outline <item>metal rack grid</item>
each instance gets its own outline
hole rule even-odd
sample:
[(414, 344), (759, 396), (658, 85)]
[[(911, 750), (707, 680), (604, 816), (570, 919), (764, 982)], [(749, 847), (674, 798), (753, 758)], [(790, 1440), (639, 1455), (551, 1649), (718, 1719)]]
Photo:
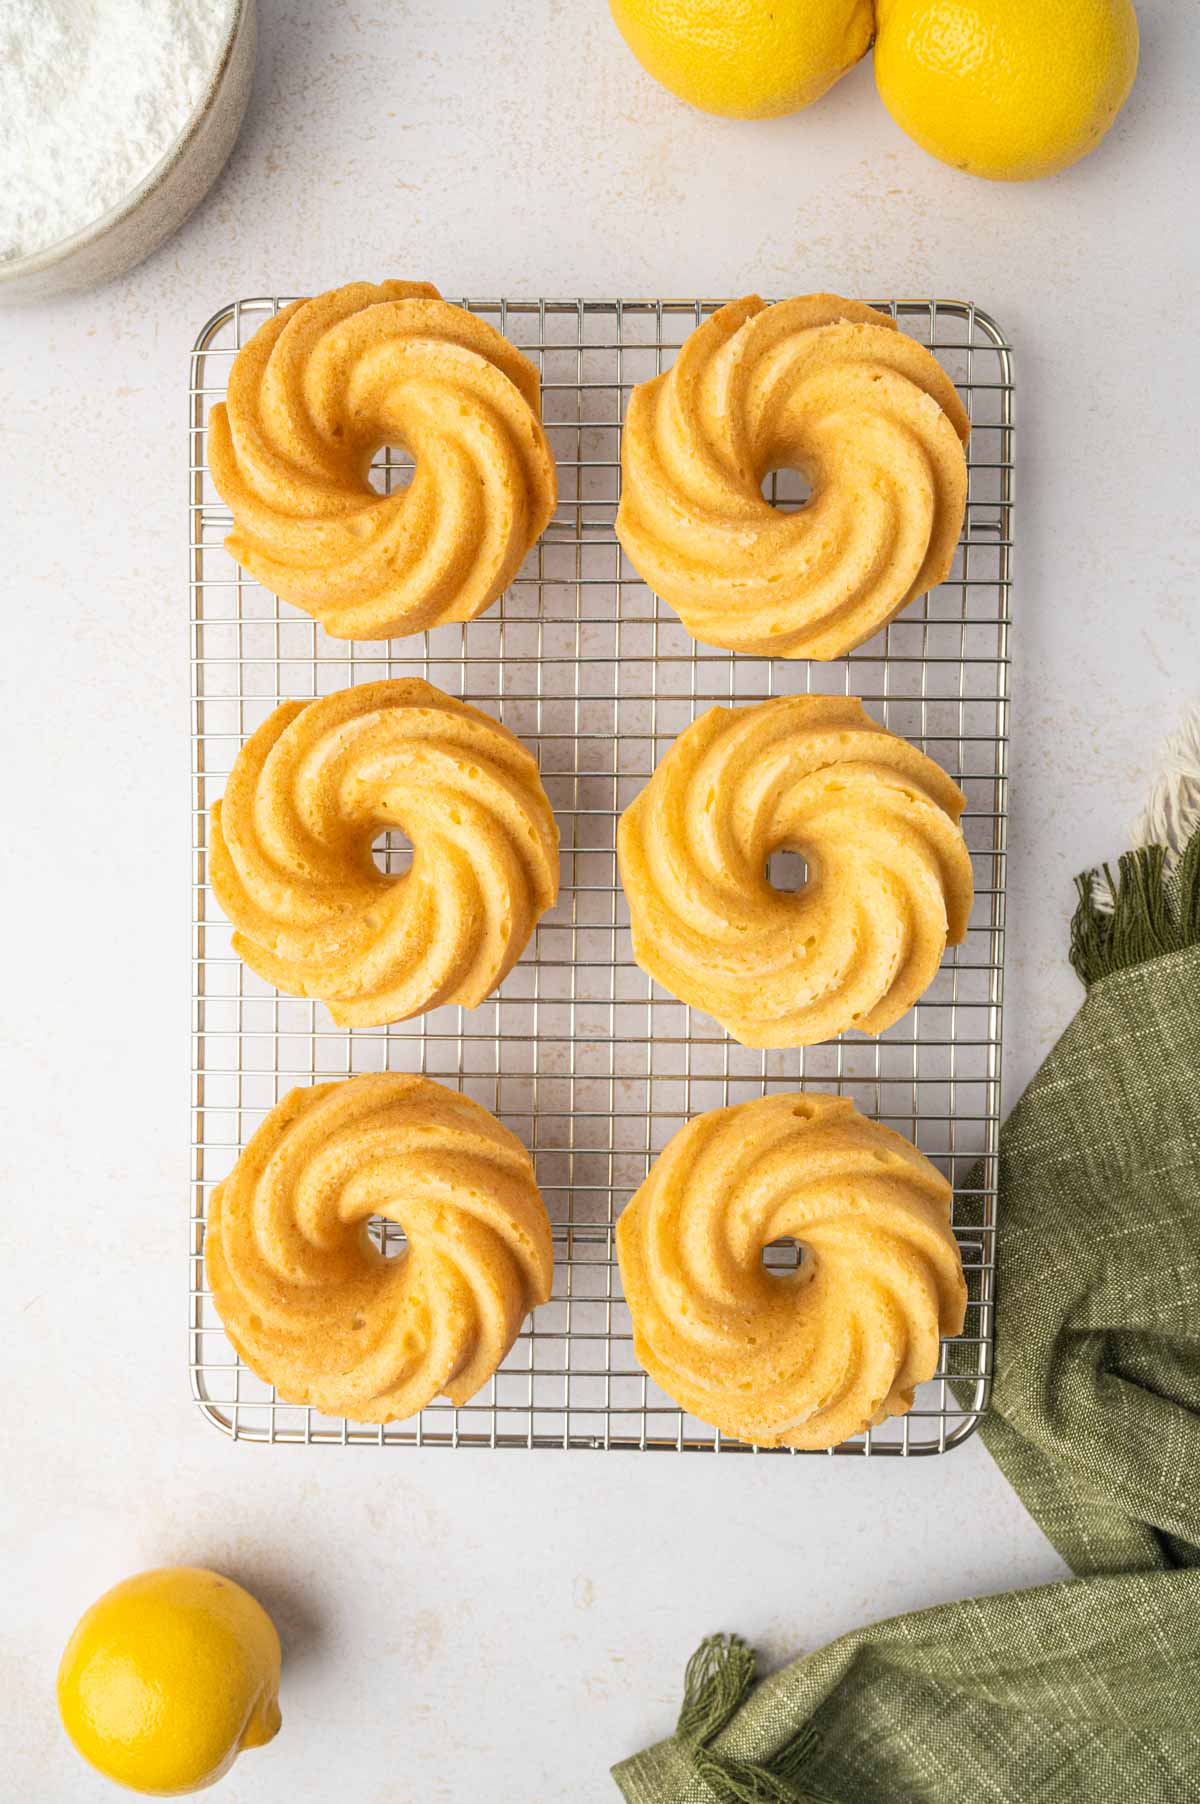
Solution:
[[(956, 1185), (955, 1220), (971, 1294), (964, 1335), (944, 1344), (936, 1378), (919, 1389), (913, 1411), (835, 1449), (839, 1454), (910, 1455), (944, 1452), (971, 1434), (990, 1392), (1003, 959), (1013, 392), (1011, 350), (994, 321), (968, 302), (901, 299), (875, 302), (936, 354), (959, 386), (972, 421), (967, 518), (952, 577), (847, 658), (827, 664), (736, 656), (696, 644), (623, 559), (614, 536), (621, 421), (631, 385), (669, 365), (681, 341), (719, 301), (467, 301), (541, 367), (546, 425), (558, 462), (561, 497), (554, 521), (499, 604), (474, 622), (391, 643), (337, 642), (237, 569), (221, 545), (230, 522), (205, 470), (205, 424), (237, 350), (285, 298), (228, 304), (202, 328), (191, 355), (189, 401), (194, 853), (194, 1049), (189, 1328), (192, 1392), (209, 1420), (236, 1439), (289, 1443), (749, 1450), (683, 1413), (638, 1368), (614, 1253), (613, 1222), (667, 1139), (693, 1113), (787, 1087), (835, 1091), (916, 1141)], [(750, 1052), (653, 984), (634, 964), (614, 851), (616, 819), (680, 730), (705, 706), (800, 691), (858, 694), (874, 717), (934, 756), (964, 787), (977, 896), (968, 934), (917, 1007), (877, 1041), (854, 1036), (798, 1051)], [(563, 839), (561, 898), (498, 993), (475, 1011), (441, 1007), (416, 1021), (350, 1033), (335, 1029), (321, 1005), (280, 995), (240, 964), (206, 878), (208, 815), (243, 740), (282, 699), (319, 695), (366, 679), (418, 674), (494, 713), (536, 750)], [(554, 1297), (532, 1315), (499, 1373), (473, 1401), (457, 1409), (441, 1398), (413, 1420), (366, 1428), (285, 1403), (241, 1364), (220, 1328), (202, 1268), (206, 1200), (266, 1113), (293, 1085), (386, 1068), (421, 1071), (468, 1091), (529, 1145), (554, 1229)], [(405, 457), (382, 451), (372, 479), (387, 491), (408, 479)], [(778, 506), (802, 504), (800, 478), (784, 470), (764, 486)], [(403, 869), (403, 849), (380, 844), (384, 868)], [(404, 1238), (393, 1226), (374, 1224), (386, 1251)], [(780, 1244), (765, 1256), (794, 1264), (797, 1248)], [(788, 883), (785, 857), (771, 875)]]

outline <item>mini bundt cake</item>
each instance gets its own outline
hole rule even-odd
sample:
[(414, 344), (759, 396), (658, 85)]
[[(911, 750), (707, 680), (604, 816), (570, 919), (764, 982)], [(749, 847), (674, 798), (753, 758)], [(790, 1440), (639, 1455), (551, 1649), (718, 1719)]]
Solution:
[[(629, 904), (634, 955), (641, 967), (679, 999), (709, 1014), (745, 1045), (762, 1048), (811, 1045), (851, 1028), (878, 1035), (908, 1010), (932, 981), (947, 943), (964, 939), (973, 898), (971, 861), (958, 823), (965, 796), (932, 760), (870, 719), (856, 699), (804, 695), (706, 711), (677, 739), (619, 822), (618, 847), (622, 884)], [(775, 889), (767, 877), (768, 859), (781, 848), (800, 853), (807, 864), (807, 879), (795, 894)]]
[[(961, 1333), (967, 1300), (960, 1255), (950, 1224), (951, 1186), (905, 1138), (862, 1117), (847, 1098), (794, 1092), (776, 1095), (696, 1116), (673, 1137), (618, 1220), (616, 1238), (622, 1281), (632, 1319), (635, 1353), (654, 1381), (682, 1408), (723, 1433), (762, 1446), (826, 1449), (912, 1407), (914, 1387), (936, 1374), (941, 1337)], [(782, 1238), (800, 1242), (803, 1258), (795, 1270), (766, 1269), (762, 1250)]]
[[(540, 381), (535, 366), (487, 322), (447, 302), (427, 283), (353, 283), (289, 306), (262, 325), (233, 361), (225, 404), (213, 407), (208, 426), (208, 461), (215, 485), (235, 517), (227, 549), (259, 582), (317, 619), (337, 639), (385, 639), (476, 617), (504, 591), (553, 514), (557, 494), (555, 463), (540, 421)], [(388, 496), (375, 492), (367, 475), (374, 455), (383, 444), (402, 447), (416, 464), (411, 485)]]
[[(253, 970), (288, 994), (321, 999), (337, 1024), (354, 1027), (399, 1021), (444, 1003), (475, 1007), (499, 984), (520, 955), (538, 919), (558, 896), (558, 834), (534, 756), (507, 729), (481, 712), (415, 677), (360, 685), (314, 701), (282, 703), (244, 744), (213, 813), (208, 872), (218, 901), (235, 928), (234, 948)], [(396, 828), (412, 841), (412, 867), (400, 876), (381, 872), (372, 855), (373, 840)]]
[[(738, 652), (832, 660), (874, 635), (909, 601), (945, 579), (950, 570), (965, 511), (967, 416), (953, 384), (931, 353), (876, 310), (835, 296), (814, 294), (768, 306), (756, 295), (723, 306), (688, 337), (671, 369), (633, 389), (622, 433), (622, 492), (615, 530), (637, 572), (678, 614), (693, 638)], [(798, 468), (812, 485), (810, 502), (793, 513), (773, 507), (760, 492), (765, 475), (780, 468)]]
[[(526, 1148), (480, 1104), (425, 1077), (386, 1072), (292, 1091), (271, 1111), (209, 1203), (204, 1243), (210, 1291), (228, 1337), (243, 1360), (285, 1400), (363, 1423), (381, 1423), (415, 1414), (441, 1393), (461, 1405), (479, 1390), (508, 1352), (528, 1312), (550, 1296), (553, 1266), (549, 1223)], [(366, 1224), (375, 1215), (401, 1224), (408, 1244), (399, 1255), (387, 1258), (372, 1242)]]

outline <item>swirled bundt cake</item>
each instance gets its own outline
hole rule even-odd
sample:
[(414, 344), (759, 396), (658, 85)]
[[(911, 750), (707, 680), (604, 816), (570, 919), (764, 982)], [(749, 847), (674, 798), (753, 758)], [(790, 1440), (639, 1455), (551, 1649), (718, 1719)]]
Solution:
[[(499, 722), (418, 678), (364, 684), (314, 701), (282, 703), (243, 745), (213, 815), (208, 869), (217, 900), (236, 929), (233, 947), (253, 970), (288, 994), (321, 999), (341, 1026), (365, 1026), (398, 1021), (447, 1002), (475, 1007), (501, 982), (525, 946), (539, 917), (557, 899), (558, 831), (532, 754)], [(412, 841), (412, 867), (400, 876), (384, 874), (373, 861), (372, 842), (394, 828)]]
[[(508, 1352), (528, 1311), (549, 1297), (553, 1270), (550, 1227), (526, 1148), (480, 1104), (425, 1077), (386, 1072), (292, 1091), (272, 1110), (210, 1200), (205, 1239), (207, 1279), (225, 1331), (241, 1358), (285, 1400), (363, 1423), (382, 1423), (416, 1413), (440, 1393), (462, 1405), (485, 1383)], [(400, 1223), (408, 1244), (398, 1256), (385, 1257), (366, 1231), (371, 1215)]]
[[(769, 306), (753, 295), (722, 307), (688, 336), (672, 369), (634, 388), (622, 433), (622, 495), (615, 530), (637, 573), (676, 610), (693, 638), (732, 650), (784, 657), (834, 659), (871, 637), (906, 604), (949, 574), (965, 511), (967, 416), (951, 381), (928, 349), (898, 331), (890, 316), (829, 294), (801, 297)], [(760, 491), (765, 475), (780, 468), (798, 468), (811, 483), (811, 500), (797, 512), (773, 508)]]
[[(674, 1135), (618, 1221), (616, 1239), (623, 1285), (632, 1318), (635, 1352), (651, 1377), (685, 1410), (730, 1436), (763, 1446), (826, 1449), (911, 1406), (915, 1386), (936, 1374), (940, 1337), (961, 1333), (967, 1299), (960, 1255), (950, 1224), (951, 1186), (905, 1138), (862, 1117), (846, 1098), (792, 1092), (698, 1115)], [(804, 1257), (795, 1271), (767, 1270), (762, 1249), (783, 1238), (799, 1241)]]
[[(472, 620), (498, 598), (549, 521), (556, 503), (556, 469), (540, 418), (540, 384), (536, 367), (487, 322), (441, 299), (428, 283), (354, 283), (290, 305), (261, 326), (233, 361), (225, 404), (213, 407), (208, 426), (208, 460), (214, 483), (235, 517), (227, 549), (259, 582), (314, 617), (337, 639), (380, 639), (416, 633), (441, 623)], [(388, 496), (375, 492), (367, 476), (373, 456), (383, 444), (402, 447), (416, 463), (411, 485)]]
[[(907, 1011), (932, 981), (947, 943), (964, 939), (974, 893), (970, 859), (958, 822), (966, 798), (935, 762), (870, 719), (858, 700), (805, 695), (707, 711), (678, 738), (618, 823), (618, 852), (637, 962), (676, 997), (716, 1018), (737, 1040), (751, 1047), (795, 1047), (822, 1041), (851, 1028), (877, 1035)], [(801, 853), (808, 877), (796, 894), (775, 889), (767, 877), (768, 859), (781, 848)]]

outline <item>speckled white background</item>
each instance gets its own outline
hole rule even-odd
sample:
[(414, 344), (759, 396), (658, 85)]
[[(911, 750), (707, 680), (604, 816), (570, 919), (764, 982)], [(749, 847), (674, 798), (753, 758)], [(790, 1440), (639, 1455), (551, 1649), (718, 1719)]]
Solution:
[(1062, 1569), (976, 1441), (941, 1461), (890, 1463), (256, 1449), (224, 1442), (188, 1403), (184, 1322), (187, 1106), (188, 807), (184, 388), (186, 348), (216, 305), (241, 293), (316, 290), (355, 276), (422, 275), (454, 293), (939, 293), (974, 298), (1002, 321), (1017, 348), (1020, 472), (1006, 1083), (1014, 1097), (1079, 1001), (1064, 949), (1073, 871), (1121, 849), (1161, 740), (1200, 685), (1194, 427), (1198, 186), (1189, 129), (1200, 68), (1194, 6), (1143, 3), (1143, 68), (1134, 97), (1102, 151), (1063, 178), (1013, 189), (977, 183), (929, 160), (895, 129), (874, 96), (869, 61), (805, 116), (752, 126), (702, 118), (661, 93), (629, 59), (600, 0), (265, 2), (252, 113), (225, 178), (179, 237), (128, 279), (94, 296), (0, 316), (6, 938), (3, 1132), (8, 1572), (0, 1621), (5, 1796), (30, 1804), (111, 1798), (59, 1735), (51, 1691), (56, 1658), (78, 1610), (119, 1575), (160, 1561), (208, 1561), (250, 1583), (276, 1615), (285, 1639), (284, 1732), (210, 1795), (226, 1804), (598, 1802), (614, 1797), (606, 1766), (670, 1724), (684, 1658), (705, 1631), (737, 1627), (778, 1659), (870, 1619), (964, 1594), (1042, 1582)]

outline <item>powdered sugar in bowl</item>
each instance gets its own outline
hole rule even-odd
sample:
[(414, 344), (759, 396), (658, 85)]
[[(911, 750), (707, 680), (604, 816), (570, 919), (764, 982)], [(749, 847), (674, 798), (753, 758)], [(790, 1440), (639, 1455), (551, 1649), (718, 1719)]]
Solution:
[(5, 0), (0, 10), (0, 304), (31, 301), (97, 285), (129, 270), (174, 232), (211, 187), (231, 151), (249, 99), (255, 56), (255, 0), (95, 0), (83, 8), (74, 0)]

